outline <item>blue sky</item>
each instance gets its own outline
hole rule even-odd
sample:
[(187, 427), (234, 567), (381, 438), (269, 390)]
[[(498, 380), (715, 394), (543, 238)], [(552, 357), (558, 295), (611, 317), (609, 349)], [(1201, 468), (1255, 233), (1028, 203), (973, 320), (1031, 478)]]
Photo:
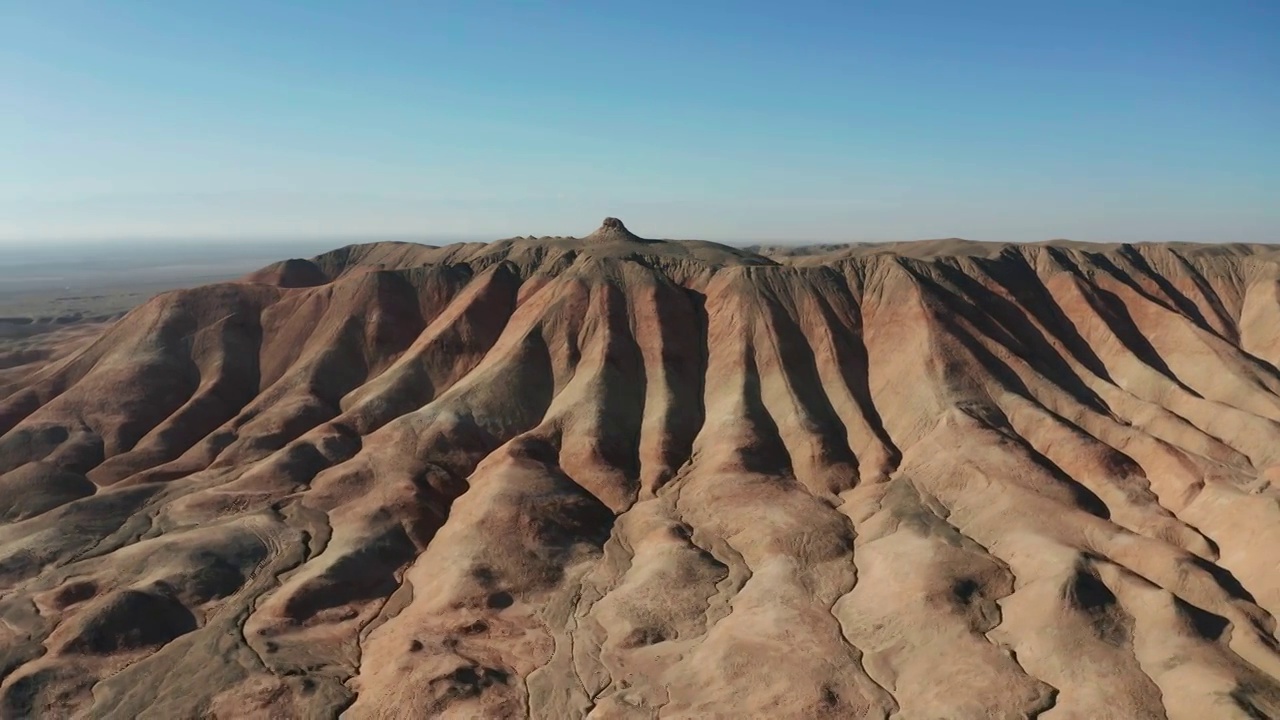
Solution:
[(1038, 1), (726, 2), (265, 2), (0, 0), (0, 239), (301, 235), (461, 237), (588, 233), (604, 215), (618, 215), (640, 235), (728, 240), (876, 240), (955, 236), (997, 240), (1280, 240), (1280, 7), (1276, 0)]

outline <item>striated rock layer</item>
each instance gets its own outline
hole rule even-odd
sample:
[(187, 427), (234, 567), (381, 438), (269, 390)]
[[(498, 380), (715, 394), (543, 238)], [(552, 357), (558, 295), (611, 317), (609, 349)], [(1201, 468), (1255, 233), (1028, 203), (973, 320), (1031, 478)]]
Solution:
[(87, 347), (19, 380), (0, 405), (0, 717), (345, 717), (1280, 718), (1280, 487), (1280, 256), (1266, 246), (916, 244), (746, 251), (708, 243), (642, 240), (613, 219), (587, 238), (527, 238), (443, 247), (380, 243), (277, 264), (238, 282), (167, 293), (136, 309)]

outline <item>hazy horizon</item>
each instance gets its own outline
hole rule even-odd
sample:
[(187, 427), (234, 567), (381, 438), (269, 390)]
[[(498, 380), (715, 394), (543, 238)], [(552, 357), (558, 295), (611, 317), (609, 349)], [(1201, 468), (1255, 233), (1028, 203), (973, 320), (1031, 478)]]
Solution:
[(158, 240), (126, 242), (116, 242), (50, 244), (24, 247), (20, 253), (10, 248), (0, 248), (0, 315), (12, 299), (31, 292), (46, 291), (54, 293), (129, 286), (158, 289), (215, 281), (239, 276), (275, 262), (293, 257), (309, 257), (333, 248), (324, 240), (300, 240), (289, 242), (167, 242)]
[(590, 232), (605, 213), (621, 217), (641, 235), (742, 243), (876, 241), (953, 237), (998, 241), (1040, 240), (1258, 242), (1280, 240), (1280, 5), (1246, 1), (1039, 4), (990, 0), (960, 5), (934, 0), (887, 4), (655, 3), (578, 10), (560, 5), (367, 5), (352, 3), (156, 3), (10, 3), (0, 13), (0, 81), (11, 111), (0, 116), (0, 246), (14, 248), (60, 238), (307, 236), (488, 238)]
[[(307, 257), (349, 245), (383, 242), (407, 242), (436, 246), (459, 243), (494, 242), (520, 237), (585, 237), (590, 232), (576, 227), (574, 232), (512, 232), (492, 234), (454, 235), (360, 233), (332, 235), (181, 235), (21, 238), (0, 238), (0, 268), (61, 259), (84, 260), (79, 256), (67, 256), (69, 250), (87, 250), (95, 257), (99, 253), (112, 254), (120, 249), (173, 251), (178, 254), (193, 252), (212, 254), (250, 250), (265, 257), (274, 250), (271, 261), (287, 259), (286, 254), (295, 250), (313, 250)], [(628, 223), (628, 227), (645, 238), (674, 241), (707, 241), (736, 247), (777, 245), (786, 246), (861, 244), (887, 244), (955, 240), (986, 243), (1031, 244), (1062, 241), (1102, 245), (1153, 243), (1232, 244), (1280, 244), (1280, 234), (1269, 240), (1247, 240), (1219, 239), (1180, 241), (1156, 239), (1087, 239), (1059, 236), (1031, 237), (1013, 240), (961, 236), (954, 234), (913, 237), (798, 237), (720, 238), (688, 235), (666, 237), (642, 232)], [(17, 254), (13, 251), (31, 251), (37, 255)]]

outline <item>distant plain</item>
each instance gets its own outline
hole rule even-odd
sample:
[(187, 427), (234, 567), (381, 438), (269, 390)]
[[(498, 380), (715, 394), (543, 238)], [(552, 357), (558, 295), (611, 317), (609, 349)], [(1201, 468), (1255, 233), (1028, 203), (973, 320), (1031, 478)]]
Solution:
[(368, 240), (364, 238), (324, 238), (320, 239), (272, 239), (266, 240), (216, 239), (53, 241), (18, 241), (0, 245), (0, 318), (28, 318), (40, 322), (104, 319), (122, 313), (162, 291), (231, 279), (285, 257), (307, 257), (345, 244)]

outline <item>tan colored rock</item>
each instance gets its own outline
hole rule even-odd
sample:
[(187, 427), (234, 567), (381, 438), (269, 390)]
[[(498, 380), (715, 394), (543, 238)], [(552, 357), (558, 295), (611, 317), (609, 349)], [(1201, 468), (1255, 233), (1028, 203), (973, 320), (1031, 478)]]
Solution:
[(164, 293), (98, 334), (83, 333), (7, 361), (0, 402), (0, 717), (1182, 718), (1280, 717), (1280, 367), (1280, 253), (1267, 246), (996, 244), (961, 241), (739, 249), (707, 242), (642, 239), (612, 217), (591, 235), (432, 246), (381, 242), (275, 264), (237, 282)]

